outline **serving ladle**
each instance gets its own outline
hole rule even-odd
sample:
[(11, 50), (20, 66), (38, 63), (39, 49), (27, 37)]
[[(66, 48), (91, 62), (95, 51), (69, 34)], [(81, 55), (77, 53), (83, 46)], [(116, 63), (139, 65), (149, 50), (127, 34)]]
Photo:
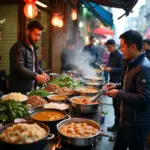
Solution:
[(101, 95), (105, 95), (107, 92), (107, 90), (101, 90), (99, 93), (89, 99), (88, 101), (92, 101), (93, 102), (97, 100)]

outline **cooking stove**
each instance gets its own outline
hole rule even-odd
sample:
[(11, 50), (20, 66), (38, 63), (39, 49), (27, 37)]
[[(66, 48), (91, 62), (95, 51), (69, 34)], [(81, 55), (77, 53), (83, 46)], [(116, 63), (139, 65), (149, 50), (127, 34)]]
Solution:
[(83, 147), (79, 146), (76, 146), (65, 143), (61, 140), (60, 141), (59, 140), (55, 146), (54, 146), (53, 150), (99, 150), (99, 142), (97, 142), (91, 145), (87, 146), (81, 146)]
[(73, 108), (72, 111), (70, 113), (71, 117), (74, 118), (83, 118), (92, 120), (98, 123), (99, 125), (101, 118), (101, 113), (100, 108), (99, 108), (96, 113), (87, 114), (83, 114), (77, 113)]

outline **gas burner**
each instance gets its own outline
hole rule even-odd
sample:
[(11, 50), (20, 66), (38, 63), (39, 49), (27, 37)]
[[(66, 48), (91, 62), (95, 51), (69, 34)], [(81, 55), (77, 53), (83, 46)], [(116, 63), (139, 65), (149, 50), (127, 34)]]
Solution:
[(86, 150), (97, 150), (98, 149), (97, 146), (98, 144), (95, 143), (91, 145), (87, 146), (81, 146), (83, 147), (71, 145), (66, 143), (61, 140), (59, 141), (58, 142), (56, 145), (54, 150), (75, 150), (79, 149)]
[(82, 114), (78, 113), (73, 109), (71, 113), (70, 114), (73, 118), (78, 117), (83, 118), (90, 119), (97, 122), (97, 123), (101, 123), (100, 122), (101, 118), (100, 120), (101, 116), (100, 109), (97, 109), (99, 110), (95, 113), (89, 114)]
[(87, 114), (77, 113), (76, 115), (82, 118), (91, 118), (91, 119), (95, 117), (97, 113)]

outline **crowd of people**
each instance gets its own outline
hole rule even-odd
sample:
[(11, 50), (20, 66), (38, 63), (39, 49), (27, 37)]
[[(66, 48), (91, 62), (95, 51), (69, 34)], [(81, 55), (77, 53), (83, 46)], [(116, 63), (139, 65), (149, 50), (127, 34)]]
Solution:
[[(114, 150), (125, 150), (129, 147), (129, 150), (144, 150), (144, 147), (149, 130), (150, 118), (150, 51), (150, 40), (148, 39), (143, 40), (141, 34), (134, 30), (130, 30), (120, 35), (120, 49), (118, 49), (114, 40), (112, 39), (108, 40), (105, 44), (106, 50), (102, 46), (98, 49), (94, 44), (95, 37), (91, 35), (89, 45), (84, 46), (82, 53), (88, 53), (91, 58), (87, 57), (91, 60), (87, 62), (93, 68), (98, 66), (104, 73), (105, 78), (107, 84), (108, 80), (108, 73), (109, 75), (109, 83), (104, 86), (104, 89), (107, 91), (106, 96), (112, 97), (115, 117), (114, 124), (112, 127), (108, 127), (108, 131), (117, 131), (117, 135), (114, 147)], [(43, 27), (38, 21), (33, 21), (28, 24), (26, 32), (27, 36), (25, 40), (17, 42), (13, 45), (10, 51), (10, 73), (9, 77), (10, 87), (12, 92), (17, 92), (26, 93), (32, 90), (32, 88), (35, 88), (36, 83), (44, 84), (50, 79), (48, 75), (44, 73), (38, 64), (37, 55), (37, 48), (35, 45), (38, 41), (42, 33)], [(75, 42), (71, 39), (66, 41), (66, 46), (63, 50), (61, 56), (61, 71), (74, 70), (78, 70), (82, 71), (82, 66), (72, 63), (76, 54), (75, 49)], [(101, 63), (101, 65), (96, 65), (97, 63)], [(81, 55), (81, 58), (85, 56), (86, 55)]]

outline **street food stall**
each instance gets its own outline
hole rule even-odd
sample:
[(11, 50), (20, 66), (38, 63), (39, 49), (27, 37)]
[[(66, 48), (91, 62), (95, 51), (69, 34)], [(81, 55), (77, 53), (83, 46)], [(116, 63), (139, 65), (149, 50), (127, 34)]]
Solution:
[(1, 124), (0, 137), (0, 147), (11, 150), (13, 149), (17, 150), (24, 149), (22, 150), (29, 149), (27, 150), (33, 149), (33, 146), (35, 146), (37, 150), (44, 150), (47, 146), (47, 150), (55, 149), (60, 148), (70, 148), (75, 149), (78, 147), (82, 147), (86, 149), (98, 149), (98, 141), (102, 135), (109, 138), (110, 141), (114, 138), (104, 133), (100, 126), (101, 112), (101, 108), (102, 104), (101, 101), (101, 97), (94, 101), (90, 101), (91, 97), (96, 95), (102, 90), (102, 86), (99, 88), (97, 88), (92, 85), (86, 85), (85, 87), (86, 79), (92, 83), (99, 83), (104, 84), (102, 75), (91, 78), (87, 77), (78, 76), (78, 81), (75, 73), (74, 75), (72, 71), (68, 71), (68, 73), (56, 75), (55, 79), (49, 81), (45, 86), (39, 87), (39, 89), (33, 90), (29, 92), (25, 95), (20, 93), (10, 93), (1, 97), (0, 106), (0, 120)]

